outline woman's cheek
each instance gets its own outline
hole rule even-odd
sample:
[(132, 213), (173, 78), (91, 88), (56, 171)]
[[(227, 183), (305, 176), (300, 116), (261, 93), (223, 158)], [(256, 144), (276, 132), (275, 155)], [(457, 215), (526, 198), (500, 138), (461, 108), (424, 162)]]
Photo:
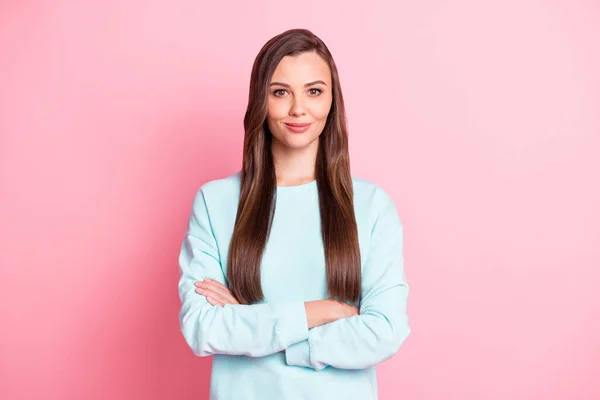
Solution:
[(331, 98), (323, 98), (316, 109), (315, 112), (316, 113), (315, 118), (324, 119), (327, 117), (330, 111), (332, 105), (332, 101)]

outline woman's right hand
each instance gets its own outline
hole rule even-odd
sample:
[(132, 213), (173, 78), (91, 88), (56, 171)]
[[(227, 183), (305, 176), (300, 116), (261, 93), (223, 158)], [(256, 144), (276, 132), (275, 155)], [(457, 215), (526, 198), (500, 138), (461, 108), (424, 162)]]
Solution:
[(305, 307), (307, 316), (307, 320), (309, 329), (318, 326), (333, 322), (339, 319), (351, 317), (359, 314), (358, 308), (332, 299), (326, 299), (324, 300), (320, 300), (305, 302)]

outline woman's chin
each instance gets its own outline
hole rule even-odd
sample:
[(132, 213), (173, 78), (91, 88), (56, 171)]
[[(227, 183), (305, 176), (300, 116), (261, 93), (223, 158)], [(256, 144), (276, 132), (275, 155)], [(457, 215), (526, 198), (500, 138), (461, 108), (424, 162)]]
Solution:
[(303, 149), (312, 145), (316, 144), (318, 137), (319, 136), (315, 137), (303, 134), (296, 134), (292, 135), (286, 135), (283, 139), (285, 140), (279, 140), (281, 144), (285, 147), (292, 149)]

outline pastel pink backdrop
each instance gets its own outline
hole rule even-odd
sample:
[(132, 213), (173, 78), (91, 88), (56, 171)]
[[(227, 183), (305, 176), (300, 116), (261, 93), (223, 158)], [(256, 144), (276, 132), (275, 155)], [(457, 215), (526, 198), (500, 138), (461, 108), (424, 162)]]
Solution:
[(600, 399), (600, 297), (597, 292), (600, 281), (600, 58), (598, 50), (600, 7), (593, 1), (373, 1), (235, 2), (110, 0), (106, 1), (5, 1), (0, 4), (0, 314), (0, 399), (207, 399), (211, 359), (194, 357), (178, 331), (177, 257), (194, 193), (201, 184), (239, 170), (248, 80), (254, 57), (267, 39), (291, 27), (309, 27), (329, 45), (339, 67), (348, 112), (353, 173), (381, 184), (393, 196), (405, 226), (406, 271), (411, 285), (409, 311), (413, 333), (396, 356), (378, 367), (381, 400), (498, 399)]

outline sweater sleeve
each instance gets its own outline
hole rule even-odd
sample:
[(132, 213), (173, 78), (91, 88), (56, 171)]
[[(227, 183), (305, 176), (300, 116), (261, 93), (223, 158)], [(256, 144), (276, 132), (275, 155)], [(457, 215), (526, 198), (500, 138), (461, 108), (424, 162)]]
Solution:
[(406, 312), (409, 289), (404, 271), (403, 246), (403, 228), (395, 206), (391, 198), (383, 191), (384, 205), (374, 224), (371, 235), (371, 243), (362, 275), (360, 311), (359, 315), (342, 319), (310, 329), (308, 338), (286, 348), (286, 361), (288, 365), (302, 366), (320, 370), (328, 366), (344, 369), (365, 369), (392, 357), (411, 332)]
[(213, 233), (205, 196), (201, 188), (196, 194), (186, 232), (179, 255), (179, 264), (180, 276), (178, 286), (178, 292), (182, 306), (179, 315), (180, 328), (187, 343), (196, 356), (206, 356), (217, 354), (242, 355), (254, 357), (261, 357), (281, 351), (293, 344), (306, 339), (308, 335), (307, 317), (303, 302), (295, 302), (275, 304), (267, 304), (211, 306), (203, 295), (197, 294), (194, 283), (205, 278), (212, 278), (227, 286), (215, 237)]

